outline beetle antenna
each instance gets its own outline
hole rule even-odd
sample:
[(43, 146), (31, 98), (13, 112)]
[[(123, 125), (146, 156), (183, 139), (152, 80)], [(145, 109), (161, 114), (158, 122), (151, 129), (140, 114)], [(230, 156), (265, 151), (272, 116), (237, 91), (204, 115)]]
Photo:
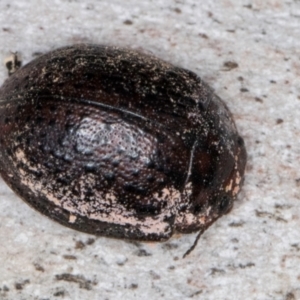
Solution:
[(183, 258), (184, 258), (192, 252), (195, 248), (196, 247), (199, 240), (201, 236), (205, 230), (204, 228), (200, 230), (192, 246), (187, 250), (183, 256)]

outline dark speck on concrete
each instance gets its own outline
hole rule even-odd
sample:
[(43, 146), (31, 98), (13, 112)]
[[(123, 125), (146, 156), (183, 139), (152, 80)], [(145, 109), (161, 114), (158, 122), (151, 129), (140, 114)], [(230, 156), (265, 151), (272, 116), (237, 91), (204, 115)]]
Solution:
[(218, 268), (211, 268), (211, 275), (219, 274), (223, 274), (226, 272), (222, 269)]
[(86, 245), (92, 245), (95, 241), (95, 239), (91, 238), (90, 238), (86, 241)]
[(129, 289), (137, 289), (138, 288), (138, 284), (134, 283), (132, 283), (131, 285), (130, 283)]
[(92, 289), (92, 285), (96, 285), (98, 283), (94, 281), (93, 282), (90, 280), (81, 275), (75, 275), (67, 273), (62, 273), (64, 274), (57, 274), (54, 278), (58, 281), (64, 281), (76, 283), (80, 286), (78, 287), (82, 289), (90, 290)]
[(178, 244), (174, 243), (165, 243), (163, 246), (163, 248), (167, 250), (176, 249), (178, 248)]
[(188, 297), (191, 298), (192, 298), (201, 294), (202, 294), (203, 290), (198, 290), (200, 291), (197, 291), (193, 293)]
[(30, 280), (28, 279), (20, 281), (16, 283), (15, 284), (15, 289), (17, 290), (21, 290), (23, 289), (25, 285), (30, 283)]
[(60, 290), (56, 291), (53, 295), (53, 296), (58, 297), (64, 297), (65, 295), (65, 291), (63, 290)]
[(234, 69), (238, 67), (238, 63), (237, 63), (233, 61), (226, 61), (226, 63), (225, 61), (223, 65), (226, 69), (226, 71), (228, 71)]
[(239, 264), (238, 267), (242, 269), (243, 269), (255, 266), (255, 264), (251, 262), (244, 264)]
[(237, 222), (233, 222), (228, 225), (231, 227), (242, 227), (243, 226), (245, 222), (241, 221)]
[(83, 249), (85, 246), (85, 244), (81, 241), (76, 241), (75, 248), (76, 249)]
[(243, 92), (248, 92), (250, 91), (246, 88), (241, 88), (240, 91)]
[(34, 265), (36, 271), (44, 272), (45, 270), (40, 264), (36, 263), (32, 264)]
[(161, 278), (161, 276), (152, 270), (150, 270), (150, 272), (149, 272), (151, 277), (152, 277), (153, 280), (157, 280)]
[(72, 255), (63, 255), (63, 258), (69, 260), (75, 260), (78, 258), (76, 256)]
[(140, 249), (136, 251), (135, 254), (140, 257), (142, 257), (151, 256), (152, 254), (143, 249)]
[[(0, 292), (2, 292), (3, 290), (4, 293), (9, 291), (9, 288), (5, 285), (4, 284), (2, 288), (0, 288)], [(0, 293), (0, 295), (1, 295), (1, 294)]]
[(294, 294), (290, 292), (287, 294), (286, 295), (285, 300), (296, 300), (296, 298)]
[(127, 25), (131, 25), (134, 23), (130, 20), (126, 20), (122, 23), (124, 24)]
[(203, 38), (206, 39), (210, 38), (205, 34), (203, 33), (199, 33), (198, 35)]

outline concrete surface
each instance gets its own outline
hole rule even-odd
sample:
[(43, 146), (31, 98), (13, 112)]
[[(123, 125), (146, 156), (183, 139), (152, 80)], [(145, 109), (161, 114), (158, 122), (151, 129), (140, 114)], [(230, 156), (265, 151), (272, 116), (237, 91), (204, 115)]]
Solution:
[[(61, 226), (43, 216), (29, 207), (21, 200), (0, 180), (0, 300), (38, 299), (201, 299), (280, 299), (285, 300), (300, 299), (300, 47), (300, 1), (285, 0), (220, 0), (197, 1), (193, 0), (124, 1), (120, 0), (101, 1), (57, 0), (53, 1), (39, 0), (0, 0), (0, 57), (4, 60), (11, 50), (21, 52), (25, 63), (38, 55), (61, 46), (81, 42), (104, 43), (144, 49), (172, 63), (194, 71), (210, 84), (231, 109), (240, 133), (244, 137), (248, 152), (247, 174), (243, 190), (231, 213), (218, 220), (202, 237), (196, 249), (184, 260), (182, 255), (194, 241), (195, 234), (178, 236), (165, 243), (138, 243), (92, 236), (74, 231)], [(5, 68), (0, 65), (0, 85), (7, 76)]]

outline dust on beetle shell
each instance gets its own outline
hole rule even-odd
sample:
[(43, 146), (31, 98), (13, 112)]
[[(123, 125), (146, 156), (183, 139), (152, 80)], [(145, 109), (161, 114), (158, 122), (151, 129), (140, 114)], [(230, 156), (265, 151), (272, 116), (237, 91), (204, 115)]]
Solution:
[(20, 54), (17, 52), (12, 52), (10, 56), (6, 58), (4, 62), (6, 67), (8, 71), (8, 75), (10, 76), (15, 72), (21, 67), (22, 61)]
[(217, 219), (229, 211), (242, 185), (246, 160), (246, 150), (242, 139), (238, 133), (231, 115), (223, 101), (193, 72), (174, 66), (155, 57), (132, 50), (100, 45), (80, 44), (55, 50), (39, 57), (14, 72), (4, 83), (0, 90), (0, 153), (1, 175), (8, 185), (27, 203), (50, 218), (68, 227), (91, 234), (148, 241), (165, 241), (175, 232), (188, 233), (199, 231), (199, 235)]

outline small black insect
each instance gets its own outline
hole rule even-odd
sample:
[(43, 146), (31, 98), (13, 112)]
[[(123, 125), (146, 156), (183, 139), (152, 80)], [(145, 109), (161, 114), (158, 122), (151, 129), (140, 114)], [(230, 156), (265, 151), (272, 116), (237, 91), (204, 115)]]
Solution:
[(24, 200), (39, 211), (62, 224), (77, 230), (99, 235), (148, 241), (161, 241), (170, 238), (174, 232), (187, 233), (199, 231), (199, 235), (218, 218), (230, 210), (242, 184), (246, 160), (246, 152), (242, 138), (238, 134), (230, 113), (226, 106), (196, 74), (153, 57), (133, 50), (98, 45), (80, 44), (59, 49), (41, 56), (15, 72), (5, 82), (0, 90), (0, 172), (7, 184)]

